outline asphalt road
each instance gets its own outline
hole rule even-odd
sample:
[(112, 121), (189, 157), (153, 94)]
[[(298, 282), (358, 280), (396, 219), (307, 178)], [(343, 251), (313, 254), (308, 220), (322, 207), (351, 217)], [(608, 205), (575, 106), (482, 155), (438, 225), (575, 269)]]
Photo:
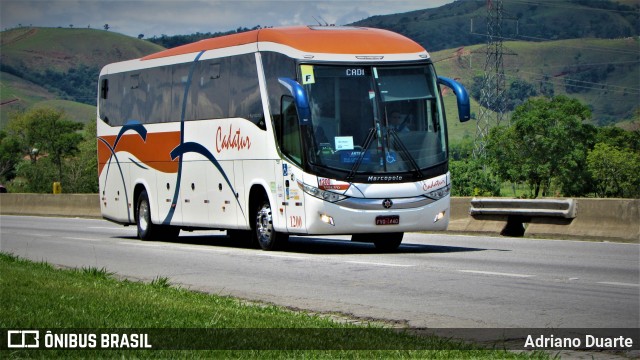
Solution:
[(279, 252), (267, 252), (232, 243), (222, 232), (183, 232), (179, 242), (145, 242), (135, 239), (135, 227), (122, 227), (102, 220), (9, 216), (0, 216), (0, 250), (30, 259), (70, 267), (103, 267), (124, 277), (149, 281), (157, 277), (168, 277), (170, 282), (187, 288), (320, 312), (338, 312), (366, 319), (390, 320), (417, 327), (448, 328), (486, 327), (491, 328), (637, 328), (640, 324), (640, 246), (636, 244), (464, 236), (441, 234), (406, 234), (403, 243), (396, 253), (378, 253), (372, 244), (352, 243), (345, 237), (291, 237), (289, 249)]

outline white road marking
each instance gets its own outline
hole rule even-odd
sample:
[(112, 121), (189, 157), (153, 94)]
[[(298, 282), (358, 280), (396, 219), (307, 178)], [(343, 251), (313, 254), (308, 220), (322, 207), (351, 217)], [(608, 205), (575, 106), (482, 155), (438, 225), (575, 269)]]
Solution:
[(259, 252), (254, 255), (261, 256), (269, 257), (282, 258), (299, 260), (307, 260), (311, 259), (309, 257), (297, 256), (285, 255), (260, 252)]
[(130, 242), (122, 241), (117, 243), (120, 244), (135, 246), (150, 247), (154, 247), (158, 248), (166, 246), (166, 244), (156, 244), (150, 243), (134, 242)]
[(391, 267), (413, 267), (417, 265), (405, 264), (401, 264), (385, 263), (375, 262), (355, 261), (346, 261), (346, 263), (356, 264), (363, 265), (382, 266)]
[(85, 227), (88, 229), (94, 229), (111, 230), (124, 230), (127, 228), (123, 226), (120, 226), (107, 227), (103, 226), (93, 226), (91, 227)]
[(634, 287), (640, 287), (640, 284), (634, 283), (613, 282), (612, 282), (597, 282), (598, 284), (609, 285), (617, 286)]
[(54, 235), (47, 234), (31, 233), (26, 233), (22, 235), (28, 236), (39, 237), (51, 237)]
[(504, 276), (509, 277), (526, 278), (535, 277), (535, 275), (519, 274), (512, 273), (492, 272), (487, 271), (469, 270), (457, 270), (460, 272), (487, 275)]
[(68, 237), (64, 237), (64, 239), (74, 240), (87, 241), (95, 242), (99, 242), (101, 241), (100, 239), (90, 238), (84, 238)]

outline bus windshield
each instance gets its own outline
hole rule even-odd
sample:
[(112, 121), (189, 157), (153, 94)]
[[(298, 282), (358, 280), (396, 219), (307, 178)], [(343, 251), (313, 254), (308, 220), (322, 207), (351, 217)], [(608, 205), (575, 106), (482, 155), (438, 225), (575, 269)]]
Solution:
[(435, 77), (430, 64), (408, 66), (355, 66), (301, 65), (302, 83), (308, 93), (312, 124), (309, 130), (311, 136), (304, 137), (313, 144), (305, 144), (308, 162), (320, 173), (324, 167), (335, 177), (350, 180), (356, 175), (365, 175), (375, 179), (379, 175), (404, 174), (422, 177), (422, 171), (443, 163), (447, 160), (445, 123)]

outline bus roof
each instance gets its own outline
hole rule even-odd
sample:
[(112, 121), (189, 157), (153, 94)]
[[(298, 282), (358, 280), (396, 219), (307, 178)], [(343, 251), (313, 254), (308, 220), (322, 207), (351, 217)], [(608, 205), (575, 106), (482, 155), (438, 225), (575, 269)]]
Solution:
[(269, 42), (288, 46), (303, 52), (314, 53), (345, 54), (355, 54), (359, 55), (372, 54), (387, 54), (420, 53), (425, 52), (424, 48), (412, 40), (401, 35), (387, 30), (359, 27), (325, 26), (299, 26), (295, 27), (267, 28), (207, 39), (169, 49), (143, 57), (141, 60), (155, 59), (204, 51), (262, 42)]

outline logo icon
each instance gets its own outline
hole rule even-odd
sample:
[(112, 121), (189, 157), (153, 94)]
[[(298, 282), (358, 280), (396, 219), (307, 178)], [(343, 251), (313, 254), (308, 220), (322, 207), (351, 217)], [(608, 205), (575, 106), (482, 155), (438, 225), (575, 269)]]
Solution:
[(389, 199), (386, 199), (382, 201), (382, 206), (386, 209), (388, 209), (392, 207), (393, 206), (393, 202)]
[(38, 330), (9, 330), (7, 334), (8, 334), (8, 348), (39, 348), (39, 335), (40, 335)]

